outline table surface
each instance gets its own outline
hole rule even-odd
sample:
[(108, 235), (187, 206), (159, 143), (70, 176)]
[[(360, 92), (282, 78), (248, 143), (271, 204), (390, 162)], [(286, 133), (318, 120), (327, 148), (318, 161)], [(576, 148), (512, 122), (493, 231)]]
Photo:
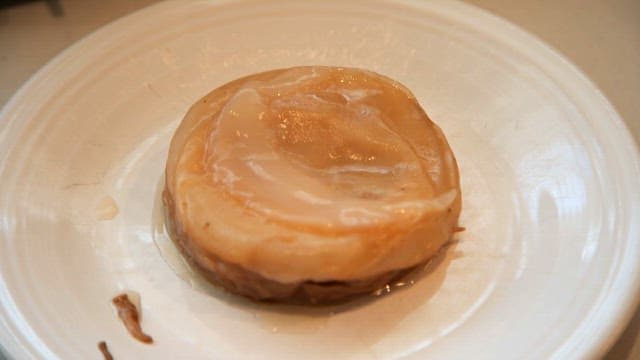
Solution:
[[(640, 143), (640, 23), (640, 0), (464, 0), (510, 21), (538, 37), (561, 53), (581, 69), (602, 91), (625, 121), (637, 143)], [(93, 30), (128, 13), (157, 2), (156, 0), (64, 0), (15, 1), (0, 1), (0, 107), (4, 105), (24, 82), (55, 55)], [(605, 359), (609, 360), (626, 359), (640, 359), (640, 307)]]

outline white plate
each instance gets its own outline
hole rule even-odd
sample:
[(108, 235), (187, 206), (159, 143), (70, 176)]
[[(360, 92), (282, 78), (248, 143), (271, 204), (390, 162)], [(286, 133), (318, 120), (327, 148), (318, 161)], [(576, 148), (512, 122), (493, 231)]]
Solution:
[[(445, 1), (387, 3), (381, 2), (246, 3), (248, 2), (166, 2), (121, 19), (77, 43), (42, 69), (5, 107), (0, 125), (0, 341), (15, 358), (99, 358), (96, 342), (106, 340), (116, 358), (203, 358), (354, 359), (410, 357), (447, 359), (548, 358), (578, 358), (601, 355), (619, 334), (637, 299), (640, 269), (639, 156), (619, 116), (588, 80), (564, 59), (535, 39), (503, 21), (468, 5)], [(262, 70), (305, 64), (347, 65), (371, 69), (400, 80), (412, 90), (434, 120), (444, 129), (460, 162), (464, 195), (462, 224), (468, 228), (415, 285), (369, 302), (323, 310), (252, 304), (190, 282), (154, 245), (158, 188), (171, 133), (191, 103), (211, 89), (237, 77)], [(140, 344), (128, 336), (111, 308), (109, 298), (123, 290), (136, 290), (142, 296), (143, 326), (157, 341), (151, 346)], [(104, 212), (110, 197), (120, 210), (111, 221)]]

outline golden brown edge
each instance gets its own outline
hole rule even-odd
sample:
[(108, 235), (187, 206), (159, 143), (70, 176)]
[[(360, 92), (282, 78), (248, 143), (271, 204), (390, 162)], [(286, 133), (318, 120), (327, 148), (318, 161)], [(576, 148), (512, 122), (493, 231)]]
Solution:
[(192, 267), (196, 270), (211, 283), (220, 287), (231, 293), (244, 296), (256, 301), (282, 302), (296, 304), (333, 304), (351, 299), (357, 296), (373, 292), (396, 280), (417, 267), (422, 266), (425, 262), (407, 268), (394, 270), (363, 279), (348, 281), (304, 281), (292, 283), (282, 283), (262, 276), (241, 266), (221, 259), (213, 254), (201, 254), (190, 247), (188, 237), (174, 219), (174, 201), (166, 187), (163, 193), (163, 204), (166, 228), (170, 238)]

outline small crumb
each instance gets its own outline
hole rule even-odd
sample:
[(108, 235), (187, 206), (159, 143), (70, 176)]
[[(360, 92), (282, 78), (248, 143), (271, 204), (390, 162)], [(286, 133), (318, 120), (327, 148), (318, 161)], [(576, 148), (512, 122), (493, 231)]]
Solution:
[(101, 352), (103, 355), (105, 360), (112, 360), (114, 359), (109, 350), (105, 341), (102, 341), (98, 343), (98, 347)]
[(113, 298), (112, 303), (116, 308), (118, 316), (121, 320), (131, 335), (138, 340), (144, 343), (150, 344), (153, 343), (152, 337), (144, 333), (141, 328), (140, 321), (140, 317), (138, 309), (129, 299), (128, 294), (124, 293)]
[(96, 211), (96, 218), (101, 221), (108, 220), (112, 220), (119, 212), (118, 206), (115, 201), (112, 197), (107, 195), (102, 198), (97, 204), (95, 209)]
[(453, 232), (462, 232), (466, 230), (466, 228), (464, 227), (456, 226), (453, 230)]

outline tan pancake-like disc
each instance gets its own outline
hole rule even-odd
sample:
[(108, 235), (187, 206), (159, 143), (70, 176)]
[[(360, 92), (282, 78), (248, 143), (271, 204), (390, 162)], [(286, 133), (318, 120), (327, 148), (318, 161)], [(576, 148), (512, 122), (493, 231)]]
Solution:
[(235, 293), (258, 299), (325, 301), (374, 290), (401, 272), (428, 261), (447, 241), (456, 227), (461, 205), (461, 195), (456, 161), (442, 132), (428, 117), (409, 90), (388, 78), (366, 70), (317, 66), (282, 69), (253, 75), (234, 81), (214, 90), (192, 106), (173, 137), (166, 168), (165, 208), (172, 237), (187, 258), (212, 281)]

